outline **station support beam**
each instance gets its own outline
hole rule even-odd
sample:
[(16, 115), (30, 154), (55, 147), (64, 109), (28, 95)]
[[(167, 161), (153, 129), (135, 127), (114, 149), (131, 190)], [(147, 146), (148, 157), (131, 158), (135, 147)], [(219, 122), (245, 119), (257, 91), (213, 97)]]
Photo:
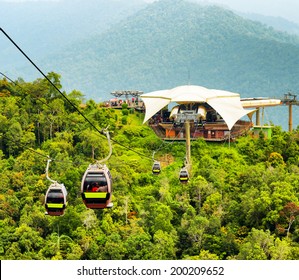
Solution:
[(256, 126), (260, 126), (261, 122), (260, 121), (260, 108), (258, 107), (259, 108), (255, 108), (257, 109), (256, 112)]
[(190, 128), (190, 121), (188, 120), (186, 120), (185, 123), (186, 146), (186, 159), (187, 169), (190, 169), (191, 167), (191, 145)]
[(289, 103), (289, 123), (288, 121), (289, 132), (293, 131), (292, 130), (293, 121), (292, 114), (292, 103)]

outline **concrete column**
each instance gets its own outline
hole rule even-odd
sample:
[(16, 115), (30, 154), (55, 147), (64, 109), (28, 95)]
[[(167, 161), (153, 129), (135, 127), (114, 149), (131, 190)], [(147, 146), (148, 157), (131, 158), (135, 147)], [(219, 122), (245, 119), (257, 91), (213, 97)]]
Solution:
[(292, 122), (293, 124), (292, 115), (292, 103), (289, 103), (289, 124), (288, 122), (289, 128), (289, 132), (293, 131), (292, 130)]
[(186, 141), (186, 154), (187, 168), (191, 166), (191, 147), (190, 130), (190, 124), (189, 120), (186, 120), (185, 123), (185, 133), (186, 137), (185, 135)]
[(256, 113), (256, 126), (260, 126), (261, 122), (260, 124), (260, 108), (257, 108)]

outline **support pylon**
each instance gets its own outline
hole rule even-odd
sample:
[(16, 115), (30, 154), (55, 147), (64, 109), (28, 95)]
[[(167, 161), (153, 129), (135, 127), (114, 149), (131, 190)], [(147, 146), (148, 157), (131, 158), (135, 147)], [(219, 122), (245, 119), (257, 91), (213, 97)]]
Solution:
[(185, 127), (186, 149), (186, 166), (189, 171), (191, 168), (191, 145), (190, 128), (190, 121), (187, 119), (185, 122)]

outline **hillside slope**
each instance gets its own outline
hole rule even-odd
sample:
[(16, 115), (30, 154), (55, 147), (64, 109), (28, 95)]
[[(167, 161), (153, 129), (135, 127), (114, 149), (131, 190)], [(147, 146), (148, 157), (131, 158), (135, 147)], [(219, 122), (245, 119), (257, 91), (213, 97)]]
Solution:
[[(184, 161), (186, 146), (182, 141), (165, 142), (158, 138), (149, 126), (142, 124), (143, 114), (125, 109), (117, 110), (101, 106), (88, 99), (80, 112), (84, 114), (84, 118), (44, 79), (27, 82), (12, 83), (0, 78), (0, 180), (0, 260), (98, 260), (217, 260), (298, 260), (299, 252), (299, 131), (283, 132), (276, 126), (271, 139), (242, 137), (231, 143), (207, 143), (200, 139), (191, 142), (191, 154), (192, 166), (188, 183), (179, 182), (179, 172)], [(90, 163), (94, 163), (94, 159), (103, 160), (111, 172), (113, 183), (112, 199), (114, 206), (108, 209), (89, 209), (83, 204), (80, 187), (83, 175)], [(49, 170), (50, 178), (65, 186), (68, 193), (68, 203), (62, 216), (45, 215), (45, 194), (53, 182), (45, 175), (48, 158), (52, 158)], [(86, 121), (86, 117), (99, 128), (109, 127), (113, 153), (107, 158), (109, 147), (106, 137), (96, 131)], [(162, 169), (159, 175), (152, 175), (153, 157), (161, 162)], [(73, 92), (66, 95), (75, 106), (79, 106), (78, 92)], [(60, 85), (59, 77), (52, 74), (56, 84)]]
[(280, 17), (269, 16), (265, 16), (260, 14), (252, 13), (237, 13), (243, 17), (256, 21), (260, 22), (272, 27), (277, 30), (286, 32), (292, 34), (299, 35), (299, 25), (296, 23), (284, 18)]

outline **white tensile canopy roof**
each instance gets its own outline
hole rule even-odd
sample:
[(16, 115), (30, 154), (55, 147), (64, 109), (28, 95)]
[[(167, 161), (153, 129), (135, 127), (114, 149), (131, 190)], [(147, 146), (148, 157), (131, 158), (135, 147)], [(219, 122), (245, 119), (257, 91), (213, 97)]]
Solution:
[(241, 103), (239, 94), (227, 91), (211, 89), (194, 85), (184, 85), (172, 89), (156, 91), (140, 95), (146, 107), (144, 122), (148, 120), (155, 114), (170, 103), (175, 102), (179, 104), (196, 103), (207, 103), (219, 113), (226, 123), (229, 131), (239, 119), (256, 110), (245, 110)]

